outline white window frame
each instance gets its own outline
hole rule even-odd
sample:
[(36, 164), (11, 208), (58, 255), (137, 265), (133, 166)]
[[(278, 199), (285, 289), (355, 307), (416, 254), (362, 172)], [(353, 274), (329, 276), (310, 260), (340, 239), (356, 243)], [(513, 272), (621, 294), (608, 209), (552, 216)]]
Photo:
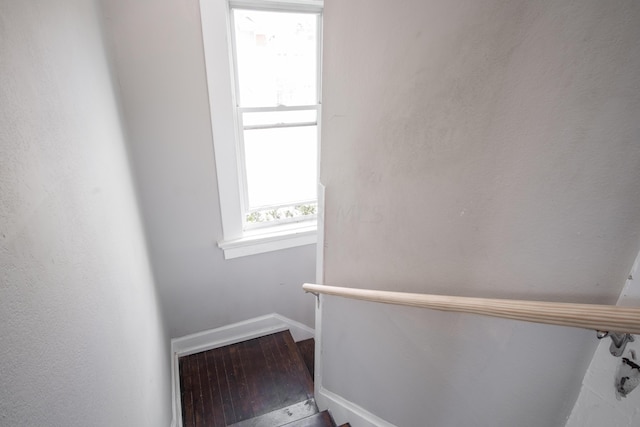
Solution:
[[(244, 226), (244, 192), (240, 175), (244, 167), (243, 162), (239, 153), (239, 132), (235, 94), (234, 60), (231, 44), (232, 36), (230, 14), (231, 6), (257, 10), (292, 11), (322, 14), (323, 4), (322, 0), (200, 0), (200, 8), (213, 138), (223, 230), (223, 240), (217, 243), (223, 251), (226, 259), (317, 243), (317, 219), (251, 229), (247, 230)], [(318, 141), (320, 140), (321, 94), (321, 79), (318, 77), (318, 109), (317, 113), (318, 131)], [(321, 56), (322, 26), (320, 21), (318, 39), (318, 70), (321, 70)], [(318, 163), (320, 157), (318, 144)]]

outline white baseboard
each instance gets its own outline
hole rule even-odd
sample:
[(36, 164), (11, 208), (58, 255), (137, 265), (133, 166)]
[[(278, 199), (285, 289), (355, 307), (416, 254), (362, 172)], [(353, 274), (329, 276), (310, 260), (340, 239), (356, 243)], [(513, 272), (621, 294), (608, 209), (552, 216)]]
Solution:
[(348, 422), (355, 427), (396, 427), (396, 426), (373, 414), (356, 404), (324, 388), (320, 388), (315, 397), (318, 407), (322, 410), (328, 409), (337, 425), (340, 425)]
[(180, 401), (180, 387), (178, 361), (179, 357), (229, 345), (289, 329), (295, 342), (314, 337), (315, 333), (313, 329), (299, 322), (287, 318), (275, 313), (263, 316), (258, 317), (226, 326), (172, 339), (171, 344), (172, 405), (173, 413), (172, 427), (182, 427), (182, 417)]
[(218, 328), (200, 332), (177, 338), (171, 340), (172, 355), (177, 353), (179, 357), (248, 340), (284, 330), (289, 329), (295, 341), (306, 339), (314, 336), (314, 330), (304, 324), (297, 322), (275, 313), (258, 317)]

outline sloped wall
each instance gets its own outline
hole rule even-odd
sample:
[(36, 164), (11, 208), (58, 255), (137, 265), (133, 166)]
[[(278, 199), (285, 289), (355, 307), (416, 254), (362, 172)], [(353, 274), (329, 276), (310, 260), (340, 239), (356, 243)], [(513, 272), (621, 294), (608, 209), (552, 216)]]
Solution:
[(150, 268), (129, 170), (125, 146), (101, 33), (101, 23), (96, 2), (83, 0), (3, 1), (0, 5), (0, 426), (168, 426), (171, 420), (171, 396), (168, 334), (164, 326)]
[[(326, 186), (324, 276), (326, 284), (427, 293), (582, 302), (615, 303), (640, 246), (640, 191), (640, 126), (640, 9), (635, 1), (557, 1), (328, 1), (325, 5), (321, 182)], [(580, 389), (580, 382), (597, 343), (593, 332), (327, 298), (322, 315), (323, 386), (398, 426), (463, 426), (563, 426)]]

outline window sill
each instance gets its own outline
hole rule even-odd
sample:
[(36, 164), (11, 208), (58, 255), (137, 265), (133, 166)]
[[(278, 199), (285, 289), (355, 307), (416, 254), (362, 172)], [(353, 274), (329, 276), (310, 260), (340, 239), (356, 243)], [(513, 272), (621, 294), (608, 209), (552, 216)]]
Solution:
[(237, 239), (221, 241), (217, 245), (223, 250), (225, 259), (230, 259), (284, 249), (317, 243), (317, 224), (314, 220), (312, 223), (308, 222), (302, 224), (297, 223), (257, 230), (246, 231), (243, 237)]

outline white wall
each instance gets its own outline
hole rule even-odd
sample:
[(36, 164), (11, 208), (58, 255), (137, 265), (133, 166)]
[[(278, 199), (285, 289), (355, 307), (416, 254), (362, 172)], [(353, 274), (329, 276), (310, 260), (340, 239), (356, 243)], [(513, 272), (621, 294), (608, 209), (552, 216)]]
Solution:
[[(634, 1), (429, 1), (325, 1), (322, 155), (321, 180), (326, 187), (324, 275), (326, 284), (457, 295), (585, 302), (615, 303), (640, 246), (640, 125), (640, 9)], [(581, 380), (597, 344), (595, 332), (327, 298), (322, 315), (323, 386), (398, 426), (563, 426), (577, 396)]]
[(0, 426), (167, 426), (170, 422), (170, 383), (169, 344), (152, 278), (128, 166), (127, 156), (102, 37), (97, 2), (82, 0), (2, 1), (0, 5), (0, 343)]
[(150, 247), (152, 262), (171, 336), (177, 337), (275, 312), (313, 327), (314, 298), (301, 291), (301, 283), (313, 280), (315, 273), (315, 245), (224, 261), (216, 242), (222, 239), (222, 233), (209, 110), (198, 0), (111, 0), (104, 3), (128, 133), (131, 139), (133, 160)]
[[(632, 351), (636, 353), (636, 363), (640, 350), (640, 343), (635, 335), (635, 342), (628, 343), (622, 356), (614, 357), (610, 351), (611, 339), (607, 338), (602, 340), (598, 346), (584, 378), (578, 398), (565, 427), (596, 427), (605, 426), (630, 427), (640, 425), (640, 389), (636, 388), (624, 398), (617, 399), (615, 388), (616, 375), (624, 357), (633, 360)], [(640, 283), (638, 275), (640, 271), (640, 254), (639, 254), (629, 277), (624, 287), (617, 304), (623, 306), (640, 307)]]

